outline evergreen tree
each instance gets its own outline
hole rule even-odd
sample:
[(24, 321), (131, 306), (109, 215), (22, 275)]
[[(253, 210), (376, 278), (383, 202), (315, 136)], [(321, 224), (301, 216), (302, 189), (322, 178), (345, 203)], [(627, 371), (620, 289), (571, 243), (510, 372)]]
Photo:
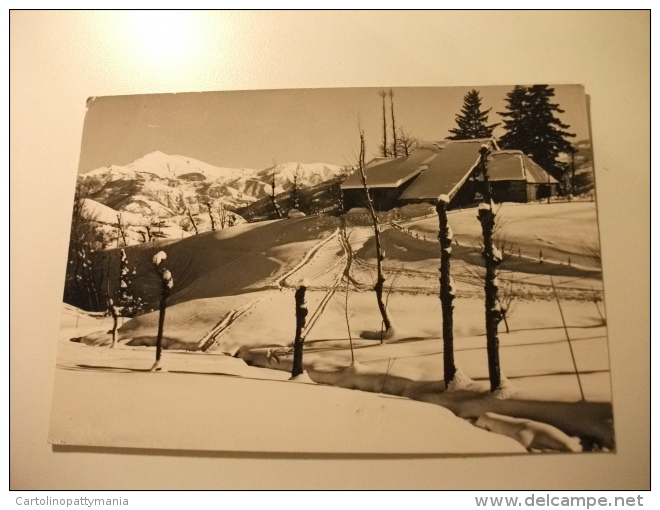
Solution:
[(498, 112), (504, 119), (504, 125), (506, 132), (500, 140), (500, 146), (505, 149), (517, 149), (530, 156), (542, 167), (559, 180), (566, 169), (558, 160), (559, 154), (571, 154), (573, 146), (566, 138), (572, 138), (576, 135), (565, 130), (571, 126), (562, 123), (554, 114), (565, 113), (558, 104), (550, 102), (555, 90), (547, 85), (535, 85), (530, 87), (517, 86), (506, 96), (507, 112)]
[[(132, 284), (137, 272), (135, 268), (131, 271), (128, 265), (128, 260), (125, 249), (121, 249), (120, 253), (119, 268), (119, 284), (113, 298), (109, 289), (107, 299), (108, 313), (113, 317), (112, 338), (112, 342), (111, 347), (116, 347), (118, 338), (117, 333), (120, 317), (134, 317), (140, 312), (143, 306), (142, 299), (133, 295), (132, 290)], [(108, 279), (107, 283), (109, 288), (110, 283)]]
[(506, 132), (499, 140), (500, 147), (507, 149), (517, 149), (525, 151), (521, 148), (527, 145), (527, 135), (525, 131), (529, 124), (528, 90), (527, 87), (517, 85), (512, 91), (508, 93), (505, 99), (506, 103), (507, 112), (498, 112), (499, 115), (503, 117), (504, 125)]
[(464, 103), (460, 113), (456, 115), (457, 128), (448, 130), (454, 135), (447, 138), (453, 140), (460, 140), (490, 138), (493, 130), (499, 123), (488, 125), (488, 115), (491, 109), (484, 111), (481, 110), (481, 99), (477, 90), (473, 89), (464, 96)]
[(96, 254), (104, 248), (103, 237), (95, 224), (94, 219), (85, 208), (85, 199), (87, 195), (87, 190), (83, 185), (77, 184), (72, 215), (72, 222), (64, 291), (64, 302), (91, 311), (100, 311), (103, 307), (100, 296), (100, 289), (98, 279), (101, 270), (98, 266), (98, 259)]

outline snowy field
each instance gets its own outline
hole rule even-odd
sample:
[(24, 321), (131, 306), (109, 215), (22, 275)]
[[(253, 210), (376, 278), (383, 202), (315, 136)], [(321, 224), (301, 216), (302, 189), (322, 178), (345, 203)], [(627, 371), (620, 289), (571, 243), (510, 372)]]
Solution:
[[(123, 321), (117, 348), (110, 349), (112, 318), (87, 313), (65, 305), (62, 316), (50, 437), (53, 443), (216, 450), (460, 454), (519, 453), (545, 451), (610, 450), (614, 448), (606, 322), (599, 262), (592, 249), (598, 238), (594, 202), (506, 205), (501, 208), (503, 242), (509, 252), (499, 277), (510, 300), (510, 314), (499, 330), (501, 371), (507, 382), (506, 399), (489, 396), (478, 227), (475, 209), (451, 212), (449, 218), (457, 243), (453, 251), (452, 274), (457, 283), (454, 317), (455, 361), (465, 383), (459, 392), (444, 389), (438, 270), (437, 217), (430, 216), (384, 227), (388, 302), (397, 334), (385, 342), (362, 338), (365, 332), (379, 331), (381, 322), (372, 288), (375, 280), (375, 251), (373, 234), (368, 227), (344, 227), (338, 219), (313, 217), (242, 225), (157, 246), (166, 251), (175, 282), (165, 321), (163, 373), (152, 373), (158, 312)], [(303, 279), (309, 282), (303, 376), (289, 382), (295, 326), (293, 290)], [(156, 246), (143, 245), (127, 250), (129, 259), (145, 265)]]

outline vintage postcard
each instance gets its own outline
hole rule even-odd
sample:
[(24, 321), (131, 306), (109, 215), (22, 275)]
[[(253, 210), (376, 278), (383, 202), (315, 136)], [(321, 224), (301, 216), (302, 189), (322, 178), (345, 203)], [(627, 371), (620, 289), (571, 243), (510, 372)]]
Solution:
[(52, 444), (219, 451), (463, 455), (615, 451), (606, 322), (587, 103), (582, 85), (515, 85), (505, 86), (280, 90), (93, 97), (88, 100), (70, 236), (50, 431)]

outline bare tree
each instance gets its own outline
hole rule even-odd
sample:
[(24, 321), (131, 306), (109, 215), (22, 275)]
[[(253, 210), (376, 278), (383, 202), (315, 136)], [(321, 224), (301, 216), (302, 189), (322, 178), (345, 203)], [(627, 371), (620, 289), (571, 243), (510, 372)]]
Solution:
[(158, 327), (156, 343), (156, 360), (150, 371), (161, 371), (162, 367), (160, 362), (162, 349), (162, 341), (164, 329), (165, 314), (167, 306), (167, 300), (173, 287), (173, 279), (170, 271), (163, 267), (162, 262), (168, 257), (164, 251), (159, 251), (153, 258), (153, 266), (160, 279), (160, 291)]
[(383, 269), (384, 252), (381, 245), (380, 234), (380, 226), (366, 178), (364, 159), (365, 159), (365, 151), (364, 132), (360, 127), (360, 149), (358, 165), (358, 169), (363, 188), (366, 196), (366, 201), (370, 215), (376, 244), (377, 278), (374, 288), (376, 295), (378, 307), (382, 318), (384, 330), (383, 334), (381, 338), (386, 338), (392, 334), (392, 323), (386, 306), (383, 299), (383, 292), (385, 280)]
[(295, 292), (295, 304), (296, 326), (296, 331), (294, 343), (294, 353), (291, 377), (293, 378), (303, 373), (303, 355), (304, 337), (301, 335), (305, 327), (308, 311), (305, 300), (305, 295), (307, 287), (307, 282), (302, 282)]
[[(511, 332), (508, 321), (515, 309), (515, 302), (518, 295), (514, 280), (510, 275), (507, 279), (502, 275), (508, 271), (504, 269), (514, 252), (515, 246), (508, 238), (505, 228), (507, 224), (503, 217), (496, 212), (496, 218), (492, 237), (494, 246), (499, 248), (502, 261), (496, 270), (496, 280), (498, 282), (498, 293), (497, 302), (499, 303), (507, 334)], [(486, 278), (486, 271), (484, 267), (472, 266), (464, 266), (462, 277), (472, 284), (477, 285), (485, 286)], [(520, 248), (518, 247), (518, 255), (520, 258)]]
[(416, 149), (419, 145), (419, 141), (417, 138), (413, 137), (402, 128), (399, 128), (399, 131), (397, 140), (398, 154), (406, 156), (409, 156), (415, 148)]
[(276, 196), (275, 188), (276, 184), (276, 165), (274, 165), (272, 170), (271, 183), (271, 190), (270, 199), (274, 210), (276, 214), (278, 219), (282, 219), (282, 213), (279, 204), (277, 203)]
[[(219, 209), (219, 213), (220, 229), (224, 229), (227, 223), (227, 211), (223, 204), (220, 204)], [(248, 215), (251, 216), (250, 204), (248, 202), (247, 209)]]
[(146, 225), (144, 231), (140, 231), (140, 233), (143, 237), (143, 243), (147, 243), (151, 242), (153, 238), (150, 225)]
[(329, 188), (331, 198), (336, 205), (338, 210), (342, 213), (345, 209), (344, 193), (341, 187), (341, 183), (350, 175), (355, 172), (355, 166), (353, 165), (347, 164), (342, 167), (337, 179), (337, 182)]
[(486, 271), (484, 288), (485, 292), (485, 303), (487, 351), (490, 385), (491, 393), (501, 388), (501, 379), (499, 357), (498, 323), (504, 318), (498, 298), (498, 284), (496, 271), (502, 260), (502, 253), (495, 245), (493, 237), (496, 215), (493, 209), (493, 205), (489, 182), (487, 166), (487, 160), (490, 150), (484, 145), (480, 150), (480, 160), (479, 165), (483, 178), (483, 190), (484, 202), (479, 205), (478, 218), (482, 226), (483, 244), (482, 256), (484, 261)]
[(345, 217), (341, 217), (341, 226), (340, 235), (346, 248), (347, 260), (342, 279), (345, 283), (344, 290), (343, 302), (339, 302), (339, 306), (343, 311), (346, 324), (351, 355), (351, 365), (355, 365), (355, 358), (354, 353), (352, 333), (350, 325), (350, 319), (352, 315), (349, 308), (349, 299), (351, 278), (350, 274), (351, 270), (353, 255), (350, 245), (350, 233), (346, 233), (346, 222)]
[(387, 91), (383, 89), (379, 90), (379, 95), (382, 100), (382, 106), (383, 128), (383, 139), (382, 144), (380, 148), (382, 157), (388, 157), (390, 152), (387, 141), (387, 131), (386, 110), (386, 106), (385, 99), (387, 96)]
[(195, 236), (199, 234), (197, 226), (195, 221), (193, 217), (189, 208), (187, 207), (186, 206), (186, 211), (192, 226), (195, 232)]
[(164, 232), (163, 234), (162, 228), (166, 226), (166, 222), (165, 221), (160, 219), (156, 219), (156, 220), (152, 222), (152, 227), (156, 228), (155, 232), (153, 229), (150, 233), (151, 238), (163, 238), (167, 236)]
[[(249, 202), (246, 207), (246, 211), (247, 219), (248, 223), (252, 223), (254, 220), (254, 216), (252, 212), (251, 205)], [(221, 228), (224, 228), (224, 224), (223, 227)]]
[(444, 380), (447, 389), (456, 375), (453, 347), (453, 314), (455, 293), (450, 273), (451, 249), (453, 234), (452, 230), (448, 223), (447, 210), (450, 198), (446, 195), (440, 195), (436, 208), (439, 219), (439, 229), (438, 236), (441, 248), (440, 263), (440, 296), (442, 312)]
[(292, 189), (293, 208), (300, 209), (300, 193), (302, 188), (300, 184), (301, 175), (300, 174), (300, 170), (301, 168), (299, 163), (293, 176)]
[(119, 236), (121, 236), (123, 242), (123, 246), (127, 246), (125, 226), (122, 221), (121, 214), (122, 213), (118, 213), (117, 216), (117, 222), (116, 227), (118, 232), (117, 241), (117, 247), (119, 244)]
[(213, 215), (211, 206), (210, 202), (207, 201), (206, 205), (207, 205), (208, 212), (211, 224), (212, 231), (214, 231), (216, 230), (215, 219)]
[(393, 138), (392, 143), (392, 156), (396, 158), (398, 155), (397, 131), (396, 129), (394, 109), (393, 99), (394, 95), (393, 89), (389, 89), (388, 94), (390, 98), (391, 115), (392, 123), (392, 134)]

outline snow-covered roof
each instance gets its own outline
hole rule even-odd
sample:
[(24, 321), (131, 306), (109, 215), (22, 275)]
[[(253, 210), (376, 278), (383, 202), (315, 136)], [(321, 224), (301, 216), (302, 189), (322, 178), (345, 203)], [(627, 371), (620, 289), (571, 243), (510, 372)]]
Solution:
[[(485, 143), (497, 148), (493, 139), (480, 139), (476, 140), (448, 140), (429, 142), (424, 142), (407, 157), (391, 158), (374, 158), (364, 167), (369, 188), (396, 188), (416, 177), (408, 189), (402, 194), (401, 198), (436, 198), (441, 194), (451, 194), (456, 186), (464, 179), (478, 161), (480, 147)], [(354, 189), (362, 187), (359, 172), (351, 175), (342, 185), (342, 189)]]
[[(411, 156), (395, 158), (376, 158), (365, 165), (365, 172), (367, 180), (367, 184), (369, 188), (397, 188), (419, 174), (423, 168), (419, 160), (420, 154), (415, 154), (415, 150)], [(359, 170), (350, 175), (341, 185), (342, 189), (358, 189), (363, 187), (360, 176)]]
[(497, 151), (493, 151), (489, 157), (488, 166), (489, 179), (492, 181), (523, 180), (528, 183), (551, 184), (556, 184), (558, 181), (550, 175), (527, 155), (518, 150), (501, 150)]
[(480, 155), (479, 151), (483, 145), (488, 145), (492, 148), (498, 148), (494, 140), (490, 139), (476, 139), (472, 140), (446, 140), (439, 142), (424, 143), (417, 149), (412, 154), (420, 150), (432, 154), (425, 163), (429, 166), (401, 195), (400, 199), (435, 199), (442, 194), (446, 194), (451, 198), (465, 181), (479, 161)]

